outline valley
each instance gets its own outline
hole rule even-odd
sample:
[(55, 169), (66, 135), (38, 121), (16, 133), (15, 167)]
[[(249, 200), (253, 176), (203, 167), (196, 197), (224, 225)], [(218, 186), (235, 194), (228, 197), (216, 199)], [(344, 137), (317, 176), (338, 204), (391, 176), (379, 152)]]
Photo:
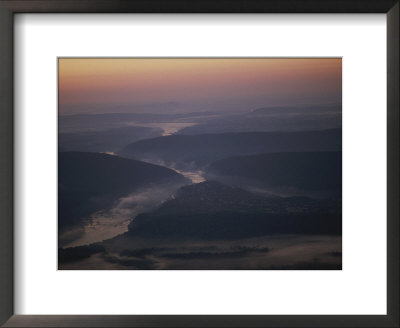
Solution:
[[(262, 108), (249, 112), (231, 115), (202, 113), (162, 115), (158, 114), (117, 114), (70, 117), (61, 125), (59, 163), (59, 268), (67, 270), (82, 269), (117, 269), (144, 270), (148, 269), (187, 270), (197, 269), (328, 270), (340, 270), (342, 245), (341, 168), (342, 129), (334, 124), (327, 129), (303, 130), (291, 130), (287, 125), (296, 115), (307, 121), (311, 115), (317, 121), (320, 108)], [(274, 121), (277, 114), (287, 127), (280, 131), (270, 131), (264, 120)], [(329, 115), (336, 115), (338, 107), (327, 106), (320, 114), (321, 122), (315, 126), (329, 127), (323, 123)], [(257, 129), (260, 123), (264, 129)]]

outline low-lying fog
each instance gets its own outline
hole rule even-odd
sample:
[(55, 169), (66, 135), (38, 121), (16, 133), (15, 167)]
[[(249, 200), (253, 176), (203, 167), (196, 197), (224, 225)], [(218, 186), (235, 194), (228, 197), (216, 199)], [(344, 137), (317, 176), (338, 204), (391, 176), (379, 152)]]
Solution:
[(98, 252), (80, 261), (62, 263), (61, 269), (157, 269), (199, 270), (204, 269), (240, 269), (253, 270), (257, 269), (272, 270), (341, 270), (342, 240), (340, 236), (318, 236), (280, 235), (230, 241), (201, 241), (189, 240), (180, 242), (155, 240), (150, 241), (138, 240), (133, 243), (129, 239), (117, 238), (104, 244), (105, 252)]
[[(73, 247), (87, 245), (105, 240), (127, 232), (130, 221), (134, 219), (138, 214), (150, 211), (157, 207), (170, 198), (173, 194), (182, 185), (165, 184), (154, 186), (148, 186), (119, 199), (111, 209), (97, 212), (91, 215), (83, 226), (77, 227), (63, 236), (61, 235), (59, 239), (59, 247)], [(68, 238), (73, 233), (77, 234), (78, 238)]]

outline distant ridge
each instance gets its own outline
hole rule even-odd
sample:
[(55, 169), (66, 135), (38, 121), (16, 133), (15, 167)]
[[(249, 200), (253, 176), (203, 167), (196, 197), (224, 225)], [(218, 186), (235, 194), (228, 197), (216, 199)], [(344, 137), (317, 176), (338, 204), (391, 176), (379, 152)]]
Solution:
[(255, 109), (250, 113), (258, 115), (279, 114), (281, 115), (284, 114), (293, 114), (316, 113), (320, 114), (323, 113), (342, 113), (342, 104), (324, 104), (322, 105), (310, 105), (288, 106), (269, 106)]
[(177, 166), (194, 165), (198, 167), (204, 167), (213, 162), (224, 158), (241, 155), (250, 155), (264, 153), (284, 152), (327, 151), (341, 151), (342, 147), (342, 129), (331, 129), (327, 130), (292, 132), (248, 132), (192, 135), (174, 135), (138, 141), (129, 145), (118, 154), (124, 157), (142, 160), (149, 160), (156, 163), (158, 162), (173, 163)]

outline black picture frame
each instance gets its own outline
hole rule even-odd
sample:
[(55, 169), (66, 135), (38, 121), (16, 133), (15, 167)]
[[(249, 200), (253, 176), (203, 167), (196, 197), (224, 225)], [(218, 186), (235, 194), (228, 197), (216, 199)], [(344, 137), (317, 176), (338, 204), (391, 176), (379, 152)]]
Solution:
[[(399, 327), (399, 91), (399, 0), (196, 0), (22, 0), (0, 0), (0, 187), (0, 325), (7, 327)], [(92, 315), (14, 315), (13, 280), (13, 200), (14, 169), (13, 116), (13, 18), (15, 13), (385, 13), (387, 17), (387, 315), (258, 315), (254, 316), (206, 315), (131, 315)]]

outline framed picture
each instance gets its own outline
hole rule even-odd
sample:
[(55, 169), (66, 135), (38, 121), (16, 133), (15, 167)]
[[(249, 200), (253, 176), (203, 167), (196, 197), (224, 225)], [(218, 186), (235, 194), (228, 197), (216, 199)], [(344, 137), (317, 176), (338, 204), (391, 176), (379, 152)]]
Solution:
[(399, 56), (399, 1), (313, 1), (201, 3), (114, 1), (0, 1), (1, 87), (1, 172), (0, 323), (6, 327), (128, 327), (173, 326), (352, 327), (398, 327), (399, 195)]
[[(146, 58), (75, 58), (58, 58), (59, 131), (58, 136), (58, 270), (342, 270), (342, 110), (342, 58), (214, 58), (210, 57)], [(311, 104), (298, 105), (305, 101), (317, 101)]]

